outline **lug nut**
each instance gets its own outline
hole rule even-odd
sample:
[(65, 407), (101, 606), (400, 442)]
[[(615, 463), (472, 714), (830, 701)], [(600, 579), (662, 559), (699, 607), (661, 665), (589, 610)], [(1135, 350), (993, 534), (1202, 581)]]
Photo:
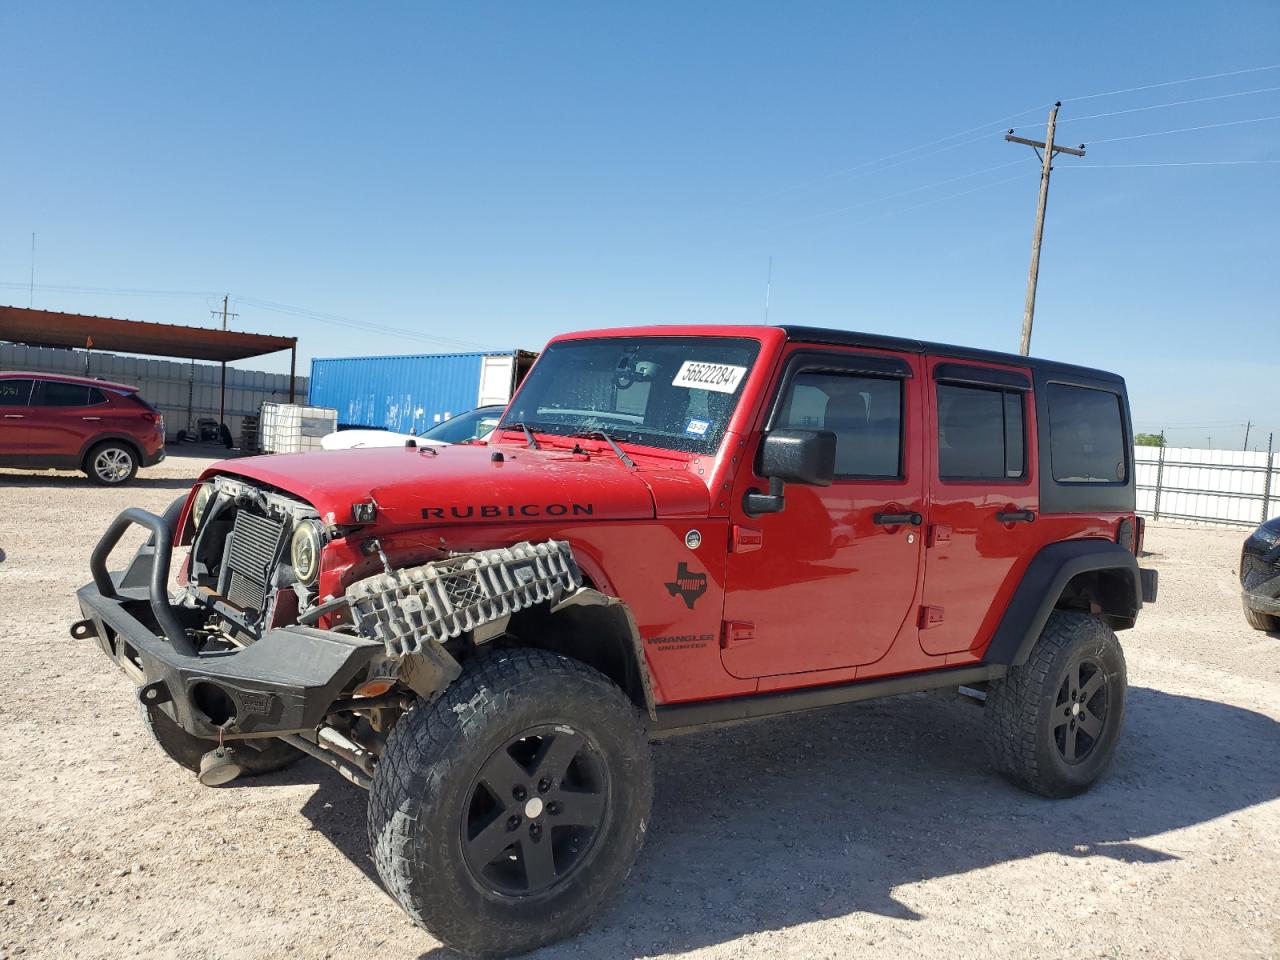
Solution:
[(538, 784), (538, 790), (543, 793), (547, 792), (551, 787), (551, 781), (547, 778), (541, 778)]
[(536, 823), (531, 823), (529, 832), (532, 839), (537, 840), (540, 836), (542, 832), (542, 829), (540, 825)]
[(525, 787), (521, 785), (516, 785), (513, 790), (513, 796), (516, 800), (521, 801), (525, 800), (527, 796), (527, 791)]
[(547, 805), (546, 809), (549, 815), (555, 816), (559, 814), (562, 809), (561, 804), (557, 801), (550, 801)]
[(514, 815), (509, 818), (507, 824), (507, 830), (512, 831), (518, 828), (521, 822), (521, 817), (518, 815)]

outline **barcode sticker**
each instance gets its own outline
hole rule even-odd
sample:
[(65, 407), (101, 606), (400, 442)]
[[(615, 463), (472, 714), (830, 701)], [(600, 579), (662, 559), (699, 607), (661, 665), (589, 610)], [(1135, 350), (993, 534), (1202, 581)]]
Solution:
[(747, 368), (742, 366), (692, 361), (684, 361), (671, 385), (693, 389), (700, 389), (724, 393), (733, 393), (737, 388)]

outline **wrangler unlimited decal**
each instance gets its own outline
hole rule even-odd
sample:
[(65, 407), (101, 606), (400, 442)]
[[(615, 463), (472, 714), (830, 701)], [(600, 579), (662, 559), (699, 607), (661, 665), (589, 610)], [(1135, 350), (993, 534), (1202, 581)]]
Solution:
[(505, 517), (516, 518), (526, 518), (546, 516), (557, 517), (570, 515), (575, 516), (591, 516), (594, 511), (594, 504), (580, 504), (550, 503), (551, 504), (492, 505), (494, 504), (442, 507), (422, 507), (421, 514), (423, 520), (464, 519), (493, 519)]

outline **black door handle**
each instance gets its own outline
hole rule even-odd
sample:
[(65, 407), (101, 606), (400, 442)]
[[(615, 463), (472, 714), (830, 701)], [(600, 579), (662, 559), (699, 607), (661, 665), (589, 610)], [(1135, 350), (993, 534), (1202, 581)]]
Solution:
[(924, 520), (920, 513), (876, 513), (873, 518), (874, 524), (882, 526), (894, 526), (905, 525), (920, 526)]
[(1008, 523), (1023, 522), (1032, 523), (1035, 519), (1035, 513), (1030, 510), (1020, 510), (1016, 511), (1005, 511), (997, 512), (995, 516), (998, 521), (1002, 523)]

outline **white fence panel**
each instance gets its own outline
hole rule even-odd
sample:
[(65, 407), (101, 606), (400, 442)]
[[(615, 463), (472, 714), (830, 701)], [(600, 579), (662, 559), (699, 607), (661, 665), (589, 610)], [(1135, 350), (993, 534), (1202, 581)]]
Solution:
[(1135, 448), (1135, 472), (1138, 512), (1155, 519), (1170, 519), (1252, 526), (1280, 512), (1280, 484), (1276, 477), (1278, 470), (1274, 456), (1259, 452), (1167, 447), (1163, 448), (1140, 446)]

